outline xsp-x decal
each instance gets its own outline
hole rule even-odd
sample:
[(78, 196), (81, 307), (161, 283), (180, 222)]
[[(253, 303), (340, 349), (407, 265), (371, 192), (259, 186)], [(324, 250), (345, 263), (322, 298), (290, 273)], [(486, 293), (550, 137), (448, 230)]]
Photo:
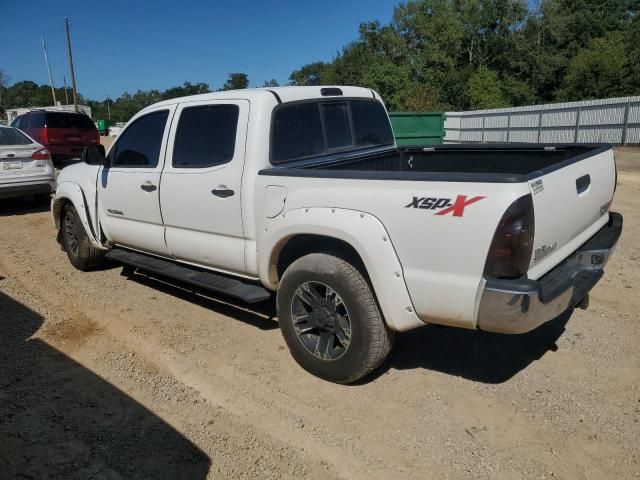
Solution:
[(434, 210), (438, 210), (434, 215), (446, 215), (450, 213), (456, 217), (462, 217), (464, 213), (464, 208), (485, 198), (485, 196), (477, 196), (467, 199), (467, 195), (458, 195), (453, 203), (450, 198), (420, 197), (414, 196), (412, 201), (404, 207), (407, 208), (416, 208)]

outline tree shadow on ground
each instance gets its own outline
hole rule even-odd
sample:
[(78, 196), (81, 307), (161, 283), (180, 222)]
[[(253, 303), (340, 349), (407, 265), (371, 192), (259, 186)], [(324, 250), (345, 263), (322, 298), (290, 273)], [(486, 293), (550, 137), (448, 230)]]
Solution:
[(0, 291), (0, 477), (32, 479), (205, 479), (211, 463), (207, 456), (180, 433), (126, 394), (40, 339), (31, 337), (43, 323), (43, 317)]
[(516, 335), (495, 334), (481, 331), (431, 325), (415, 330), (397, 335), (393, 351), (382, 370), (393, 368), (402, 370), (423, 368), (461, 377), (475, 381), (492, 384), (497, 384), (505, 382), (550, 351), (557, 351), (556, 341), (564, 333), (566, 324), (572, 313), (571, 309), (553, 320), (526, 334)]

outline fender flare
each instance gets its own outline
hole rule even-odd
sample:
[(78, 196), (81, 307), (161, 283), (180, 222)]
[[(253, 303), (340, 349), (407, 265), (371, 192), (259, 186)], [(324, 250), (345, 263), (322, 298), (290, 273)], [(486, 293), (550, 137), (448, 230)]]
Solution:
[(388, 326), (393, 330), (404, 331), (426, 325), (416, 314), (404, 280), (403, 269), (387, 231), (378, 218), (368, 213), (346, 209), (319, 207), (290, 210), (267, 221), (264, 228), (258, 234), (258, 270), (261, 281), (268, 288), (277, 289), (277, 257), (288, 240), (298, 235), (309, 234), (334, 238), (346, 242), (354, 248), (362, 260), (369, 276), (375, 294)]
[(73, 182), (61, 182), (57, 187), (55, 197), (52, 203), (52, 214), (54, 226), (59, 230), (61, 227), (61, 211), (65, 201), (72, 203), (76, 210), (87, 235), (93, 246), (102, 250), (107, 250), (101, 243), (97, 237), (93, 223), (91, 221), (89, 210), (85, 196), (80, 186)]

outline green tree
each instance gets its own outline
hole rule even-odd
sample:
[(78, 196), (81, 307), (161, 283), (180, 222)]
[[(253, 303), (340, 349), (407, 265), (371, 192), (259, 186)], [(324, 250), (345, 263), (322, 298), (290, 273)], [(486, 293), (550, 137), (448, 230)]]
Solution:
[(265, 81), (263, 85), (264, 88), (268, 88), (277, 87), (279, 86), (279, 84), (276, 79), (270, 79), (272, 80)]
[(227, 80), (220, 89), (221, 91), (229, 90), (246, 89), (249, 85), (248, 75), (244, 73), (237, 72), (235, 73), (230, 73)]
[(568, 65), (566, 74), (563, 80), (561, 88), (558, 93), (558, 100), (570, 100), (575, 98), (586, 99), (604, 98), (624, 95), (628, 93), (626, 81), (626, 77), (628, 66), (628, 58), (625, 53), (624, 36), (619, 32), (615, 32), (601, 38), (593, 39), (586, 48), (581, 49)]
[(298, 86), (319, 85), (328, 83), (325, 78), (329, 65), (324, 62), (317, 62), (309, 64), (303, 66), (299, 69), (292, 72), (289, 77), (290, 85)]
[(0, 116), (4, 116), (5, 112), (4, 102), (6, 94), (6, 88), (8, 84), (8, 78), (4, 71), (0, 70)]
[(470, 105), (472, 109), (489, 109), (510, 106), (504, 96), (499, 78), (497, 73), (485, 67), (481, 67), (469, 78), (468, 85)]

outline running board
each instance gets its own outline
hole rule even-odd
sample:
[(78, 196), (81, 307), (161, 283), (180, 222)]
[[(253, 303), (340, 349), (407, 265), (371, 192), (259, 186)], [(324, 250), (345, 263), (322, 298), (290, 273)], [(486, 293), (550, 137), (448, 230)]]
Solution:
[(259, 286), (219, 274), (175, 263), (171, 261), (144, 254), (122, 249), (113, 249), (106, 254), (106, 258), (116, 263), (131, 266), (146, 272), (154, 273), (170, 279), (176, 280), (214, 292), (223, 294), (240, 299), (248, 303), (257, 303), (268, 299), (272, 296), (269, 291)]

